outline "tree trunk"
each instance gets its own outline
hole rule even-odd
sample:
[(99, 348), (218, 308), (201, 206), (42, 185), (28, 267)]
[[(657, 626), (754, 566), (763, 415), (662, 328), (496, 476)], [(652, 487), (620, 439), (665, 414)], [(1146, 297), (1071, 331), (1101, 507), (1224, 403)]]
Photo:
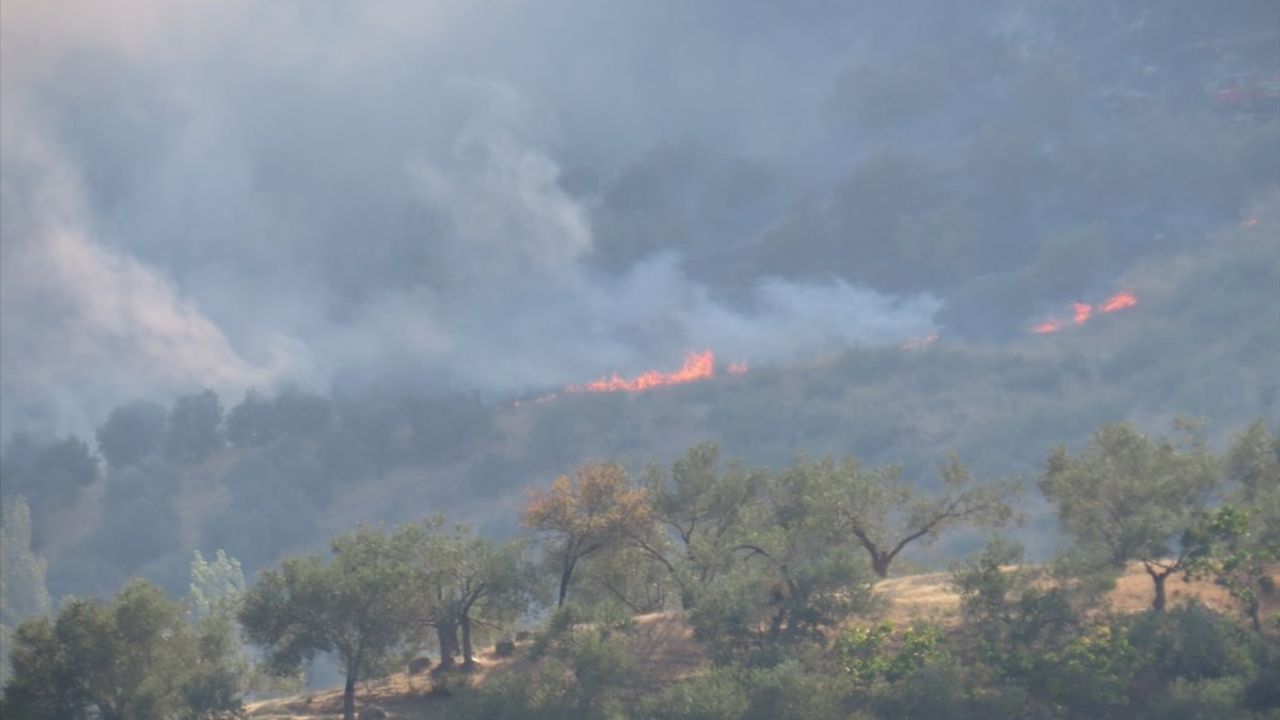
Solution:
[(1165, 582), (1169, 573), (1150, 573), (1154, 583), (1155, 595), (1152, 605), (1152, 609), (1157, 612), (1163, 612), (1166, 605), (1166, 601)]
[(442, 621), (436, 625), (440, 656), (439, 670), (443, 671), (451, 669), (455, 666), (454, 657), (458, 650), (458, 630), (457, 623), (453, 620), (446, 622)]
[(344, 689), (343, 702), (343, 716), (344, 720), (356, 720), (354, 700), (355, 696), (356, 673), (354, 669), (350, 669), (347, 675)]
[(575, 563), (570, 551), (566, 551), (565, 559), (563, 564), (562, 573), (559, 586), (559, 591), (557, 603), (557, 608), (562, 607), (566, 598)]
[(887, 572), (893, 557), (883, 553), (872, 553), (873, 569), (877, 576), (881, 579), (887, 578)]
[(1260, 602), (1255, 596), (1248, 604), (1247, 612), (1250, 619), (1253, 630), (1259, 634), (1263, 634), (1263, 629), (1260, 614)]
[(784, 620), (786, 620), (787, 612), (785, 608), (780, 608), (776, 614), (771, 618), (769, 636), (772, 639), (776, 639), (781, 636), (782, 629)]
[(475, 664), (473, 654), (471, 635), (471, 622), (468, 614), (463, 613), (460, 621), (462, 637), (463, 668), (471, 669)]

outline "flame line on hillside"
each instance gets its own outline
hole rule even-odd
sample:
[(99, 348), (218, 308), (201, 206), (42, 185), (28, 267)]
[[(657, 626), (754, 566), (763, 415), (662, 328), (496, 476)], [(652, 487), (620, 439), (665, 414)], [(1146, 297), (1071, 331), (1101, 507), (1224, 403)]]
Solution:
[(582, 384), (567, 386), (566, 391), (571, 393), (592, 392), (638, 392), (658, 387), (683, 384), (704, 380), (713, 379), (715, 375), (714, 354), (709, 349), (702, 352), (691, 352), (686, 355), (684, 362), (680, 369), (669, 373), (651, 370), (631, 378), (625, 378), (615, 373), (609, 377)]
[[(1120, 291), (1100, 303), (1093, 305), (1081, 302), (1072, 303), (1072, 323), (1077, 326), (1086, 324), (1097, 311), (1102, 313), (1109, 314), (1132, 307), (1138, 304), (1136, 296), (1128, 291)], [(1037, 334), (1051, 334), (1060, 331), (1067, 325), (1067, 321), (1060, 318), (1054, 317), (1031, 326), (1031, 332)]]

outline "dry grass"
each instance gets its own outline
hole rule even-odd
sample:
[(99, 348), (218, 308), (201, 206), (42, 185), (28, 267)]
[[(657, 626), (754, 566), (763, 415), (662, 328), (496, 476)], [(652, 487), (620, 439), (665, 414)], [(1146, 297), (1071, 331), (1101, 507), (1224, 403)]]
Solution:
[[(638, 615), (635, 630), (626, 640), (629, 652), (639, 661), (638, 682), (641, 692), (653, 691), (697, 672), (705, 663), (705, 656), (679, 612)], [(884, 601), (882, 618), (901, 624), (924, 620), (953, 625), (959, 618), (959, 598), (950, 585), (950, 574), (941, 572), (887, 579), (877, 584), (875, 591)], [(401, 673), (361, 684), (357, 690), (358, 709), (376, 705), (387, 711), (391, 719), (442, 720), (448, 717), (449, 700), (430, 696), (431, 681), (428, 675), (410, 676)], [(342, 693), (337, 689), (250, 704), (249, 717), (265, 720), (312, 720), (340, 717)], [(1107, 609), (1121, 613), (1140, 612), (1150, 606), (1153, 584), (1137, 562), (1117, 582), (1106, 603)], [(1167, 586), (1169, 606), (1175, 607), (1193, 600), (1222, 613), (1239, 616), (1239, 606), (1220, 588), (1207, 581), (1187, 583), (1179, 579), (1169, 579)], [(479, 667), (468, 676), (471, 684), (483, 683), (486, 678), (499, 674), (529, 672), (535, 663), (520, 654), (512, 658), (499, 658), (490, 651), (477, 657)], [(1263, 605), (1264, 616), (1280, 611), (1280, 598), (1269, 598)], [(1280, 584), (1280, 565), (1273, 569), (1272, 577)]]
[[(886, 599), (885, 618), (898, 623), (925, 620), (933, 620), (948, 623), (958, 621), (959, 597), (950, 586), (950, 573), (932, 573), (884, 580), (877, 584), (876, 592)], [(1139, 563), (1132, 563), (1107, 597), (1105, 608), (1118, 613), (1133, 613), (1149, 609), (1153, 596), (1153, 583)], [(1180, 578), (1171, 578), (1165, 583), (1169, 607), (1195, 601), (1223, 614), (1239, 615), (1240, 608), (1224, 589), (1208, 581), (1186, 582)], [(1264, 617), (1280, 609), (1280, 598), (1267, 598), (1262, 607)], [(1280, 586), (1280, 566), (1276, 566), (1271, 573), (1273, 580)]]
[[(642, 691), (655, 690), (694, 672), (706, 662), (701, 647), (694, 641), (691, 628), (683, 621), (679, 613), (654, 613), (635, 618), (636, 628), (626, 639), (628, 650), (639, 662), (638, 683)], [(379, 706), (393, 719), (437, 720), (447, 718), (448, 700), (430, 695), (432, 679), (426, 674), (414, 676), (398, 673), (388, 677), (359, 684), (357, 688), (357, 709)], [(330, 689), (291, 697), (253, 703), (248, 706), (249, 716), (263, 720), (313, 720), (341, 717), (342, 689)], [(536, 664), (522, 655), (510, 658), (497, 657), (491, 650), (477, 657), (478, 667), (467, 676), (471, 685), (483, 683), (487, 678), (498, 674), (528, 672)]]

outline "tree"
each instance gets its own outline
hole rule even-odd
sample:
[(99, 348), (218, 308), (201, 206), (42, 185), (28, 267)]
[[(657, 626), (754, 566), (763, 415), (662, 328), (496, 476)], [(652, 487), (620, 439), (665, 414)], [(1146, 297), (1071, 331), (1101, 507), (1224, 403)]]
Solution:
[(6, 716), (36, 720), (85, 720), (96, 716), (108, 720), (147, 720), (164, 717), (210, 717), (213, 713), (238, 711), (241, 706), (240, 693), (228, 668), (235, 650), (217, 628), (193, 628), (184, 621), (181, 605), (169, 601), (157, 587), (137, 579), (124, 588), (110, 604), (97, 600), (73, 599), (63, 605), (56, 619), (43, 618), (28, 620), (17, 631), (12, 650), (13, 676), (3, 691)]
[(494, 620), (509, 618), (524, 611), (533, 586), (531, 568), (525, 557), (525, 546), (518, 541), (500, 545), (484, 538), (474, 537), (468, 528), (460, 526), (451, 534), (438, 533), (439, 522), (427, 524), (429, 534), (421, 555), (424, 573), (417, 587), (428, 589), (430, 596), (425, 613), (426, 623), (436, 628), (440, 647), (441, 668), (452, 667), (454, 654), (461, 649), (464, 668), (474, 668), (473, 627), (476, 623), (490, 624)]
[(373, 528), (365, 526), (332, 541), (330, 561), (317, 556), (285, 559), (280, 570), (265, 570), (256, 585), (246, 593), (239, 618), (249, 641), (266, 651), (272, 670), (281, 675), (297, 671), (303, 662), (320, 653), (335, 653), (345, 672), (343, 711), (345, 720), (355, 719), (355, 683), (378, 668), (390, 653), (402, 645), (414, 620), (414, 546), (402, 531), (390, 536)]
[(204, 460), (222, 448), (225, 442), (221, 430), (223, 411), (217, 394), (210, 389), (199, 393), (179, 397), (170, 412), (168, 422), (168, 431), (165, 443), (165, 454), (171, 461), (193, 463)]
[(830, 478), (821, 484), (826, 495), (818, 502), (829, 509), (836, 527), (852, 536), (867, 553), (877, 577), (886, 578), (891, 562), (909, 545), (917, 541), (934, 542), (943, 532), (962, 525), (993, 526), (1006, 522), (1012, 515), (1010, 501), (1017, 491), (1016, 484), (1004, 480), (977, 484), (956, 457), (951, 456), (941, 469), (942, 486), (939, 492), (923, 496), (903, 481), (900, 466), (867, 469), (851, 458), (839, 463), (829, 458), (816, 462), (801, 460), (786, 472), (814, 474)]
[(164, 442), (168, 414), (162, 405), (151, 402), (139, 401), (115, 407), (104, 424), (98, 427), (96, 435), (100, 451), (112, 469), (119, 469), (137, 463), (160, 449)]
[(760, 501), (767, 477), (763, 473), (746, 470), (736, 463), (723, 473), (717, 469), (720, 453), (718, 445), (706, 443), (693, 446), (672, 465), (669, 474), (656, 467), (649, 468), (645, 484), (650, 504), (663, 534), (656, 542), (641, 538), (638, 545), (667, 569), (680, 587), (682, 605), (687, 610), (695, 601), (697, 588), (711, 583), (733, 564), (733, 550), (741, 541), (745, 523), (755, 505)]
[(533, 490), (530, 494), (523, 512), (523, 524), (531, 530), (545, 535), (551, 555), (559, 565), (558, 607), (563, 605), (568, 593), (575, 568), (583, 558), (607, 548), (617, 546), (645, 532), (652, 525), (652, 512), (643, 489), (632, 487), (627, 472), (617, 463), (589, 463), (577, 469), (573, 477), (561, 476), (554, 481), (549, 491)]
[(1181, 422), (1176, 426), (1186, 433), (1180, 446), (1166, 439), (1152, 441), (1129, 424), (1110, 424), (1096, 431), (1089, 445), (1074, 457), (1062, 446), (1051, 451), (1039, 486), (1056, 511), (1062, 529), (1076, 540), (1073, 550), (1089, 564), (1098, 564), (1112, 572), (1121, 571), (1129, 560), (1140, 561), (1153, 583), (1153, 610), (1162, 611), (1166, 604), (1165, 583), (1168, 577), (1185, 569), (1191, 549), (1179, 540), (1204, 511), (1220, 481), (1219, 468), (1195, 426)]
[(31, 551), (31, 522), (30, 511), (23, 497), (6, 499), (0, 519), (0, 687), (7, 681), (9, 674), (8, 654), (10, 633), (24, 618), (48, 614), (50, 606), (45, 575), (45, 561)]
[(231, 409), (226, 418), (226, 435), (231, 444), (239, 448), (254, 447), (268, 444), (276, 435), (274, 404), (255, 390), (250, 388), (246, 393), (242, 402)]
[(1276, 591), (1269, 569), (1280, 559), (1280, 436), (1272, 436), (1262, 421), (1256, 421), (1238, 436), (1226, 455), (1227, 480), (1233, 487), (1230, 503), (1214, 510), (1188, 531), (1183, 542), (1189, 548), (1188, 575), (1192, 577), (1209, 577), (1242, 604), (1254, 630), (1260, 633), (1264, 630), (1260, 613), (1262, 596)]
[(1271, 565), (1280, 559), (1280, 553), (1275, 546), (1257, 542), (1257, 531), (1251, 531), (1251, 519), (1249, 513), (1230, 504), (1216, 509), (1195, 527), (1188, 530), (1183, 540), (1188, 556), (1185, 568), (1188, 579), (1209, 577), (1242, 604), (1254, 630), (1264, 632), (1260, 612), (1263, 593), (1274, 592), (1274, 584), (1269, 571)]
[(190, 582), (188, 594), (191, 605), (191, 612), (198, 618), (204, 618), (238, 605), (245, 591), (246, 585), (240, 562), (226, 553), (224, 549), (217, 549), (213, 561), (207, 561), (198, 550), (194, 551), (194, 557), (190, 565)]
[[(49, 442), (41, 442), (22, 434), (16, 434), (6, 445), (2, 472), (4, 481), (0, 484), (5, 496), (24, 495), (37, 510), (53, 502), (66, 502), (74, 499), (81, 489), (93, 483), (98, 475), (98, 463), (85, 442), (76, 436), (70, 436)], [(39, 546), (38, 534), (34, 542)]]
[(46, 614), (49, 610), (49, 596), (45, 586), (45, 561), (31, 551), (31, 538), (32, 532), (30, 511), (24, 499), (19, 497), (6, 501), (3, 510), (3, 517), (0, 521), (0, 624), (9, 627), (15, 626), (26, 617)]
[(850, 535), (837, 526), (830, 501), (839, 482), (833, 473), (810, 472), (807, 462), (798, 464), (766, 479), (759, 501), (747, 507), (741, 520), (743, 531), (738, 533), (731, 551), (733, 561), (702, 589), (689, 617), (695, 635), (719, 661), (730, 660), (749, 650), (781, 642), (800, 640), (824, 627), (830, 627), (853, 611), (866, 608), (870, 595), (872, 575), (866, 561)]
[(870, 584), (867, 569), (849, 535), (837, 522), (834, 502), (843, 480), (835, 473), (814, 472), (814, 465), (801, 461), (770, 478), (765, 490), (766, 501), (747, 520), (756, 530), (736, 549), (746, 553), (747, 559), (764, 559), (772, 576), (768, 600), (773, 613), (769, 623), (769, 636), (775, 639), (783, 634), (794, 636), (803, 630), (831, 625), (868, 600)]
[(1254, 523), (1252, 528), (1259, 542), (1274, 547), (1280, 547), (1280, 433), (1273, 435), (1267, 431), (1266, 424), (1258, 419), (1236, 438), (1226, 455), (1227, 479), (1233, 486), (1237, 502), (1248, 509)]
[(1063, 587), (1044, 587), (1036, 582), (1039, 572), (1024, 565), (1022, 546), (996, 537), (977, 557), (959, 564), (952, 572), (952, 586), (959, 595), (964, 632), (973, 647), (973, 656), (1001, 671), (1007, 678), (1024, 679), (1043, 678), (1042, 662), (1062, 650), (1079, 632), (1080, 617), (1070, 603), (1068, 589)]

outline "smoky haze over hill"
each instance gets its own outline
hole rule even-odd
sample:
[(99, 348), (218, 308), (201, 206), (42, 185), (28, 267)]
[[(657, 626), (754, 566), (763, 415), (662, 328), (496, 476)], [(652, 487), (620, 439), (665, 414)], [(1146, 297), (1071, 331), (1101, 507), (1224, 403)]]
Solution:
[(892, 343), (940, 330), (949, 337), (1005, 342), (1066, 301), (1103, 297), (1136, 263), (1180, 249), (1274, 190), (1277, 149), (1274, 111), (1216, 104), (1209, 90), (1227, 77), (1276, 71), (1276, 4), (1103, 4), (1086, 10), (1039, 2), (874, 4), (652, 3), (622, 7), (583, 2), (520, 3), (208, 4), (196, 8), (136, 0), (117, 7), (11, 3), (4, 8), (3, 201), (3, 418), (6, 430), (84, 431), (118, 402), (211, 386), (229, 396), (290, 382), (322, 390), (372, 384), (506, 394), (676, 364), (685, 351), (710, 347), (725, 361), (791, 362), (843, 347)]

